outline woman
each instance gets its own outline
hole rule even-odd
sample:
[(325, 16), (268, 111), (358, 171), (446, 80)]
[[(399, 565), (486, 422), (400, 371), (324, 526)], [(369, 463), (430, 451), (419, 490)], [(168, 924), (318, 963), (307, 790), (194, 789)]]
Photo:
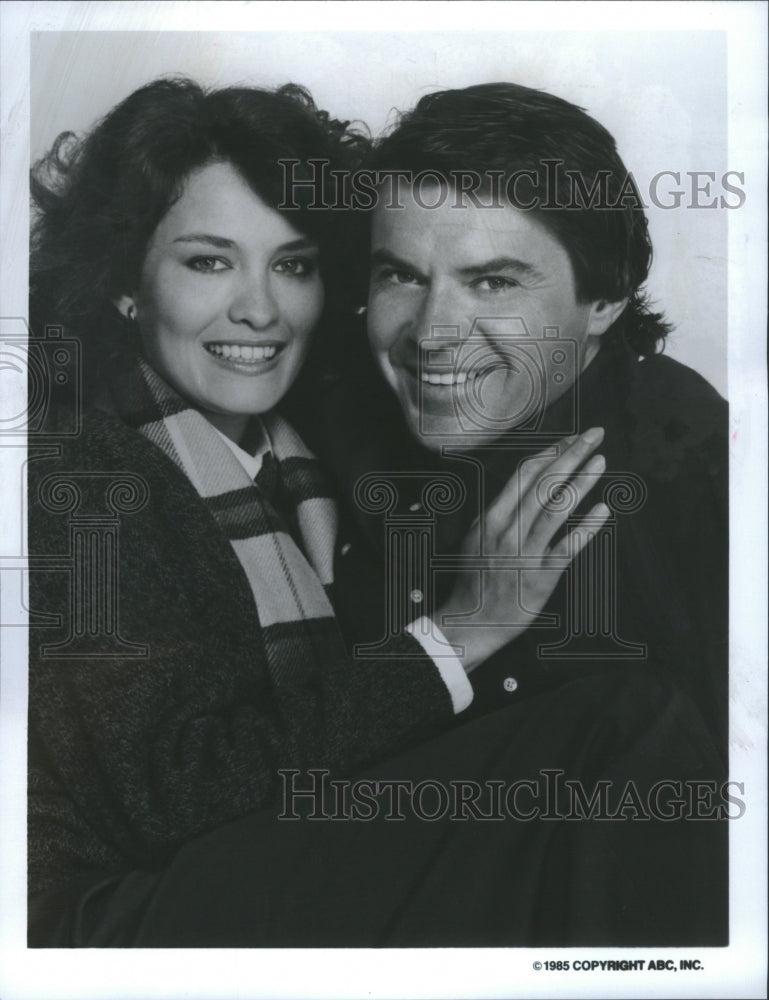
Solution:
[[(566, 935), (545, 908), (511, 907), (566, 835), (496, 828), (496, 854), (475, 827), (448, 831), (464, 862), (461, 892), (443, 826), (423, 822), (365, 827), (280, 823), (274, 807), (287, 774), (405, 773), (445, 779), (485, 774), (491, 759), (505, 776), (532, 773), (545, 762), (526, 753), (544, 724), (564, 734), (548, 763), (572, 762), (570, 691), (434, 742), (423, 755), (377, 769), (372, 764), (446, 727), (468, 701), (468, 682), (459, 663), (434, 662), (411, 634), (398, 635), (375, 660), (348, 661), (330, 603), (334, 546), (334, 509), (312, 456), (275, 408), (299, 374), (321, 315), (338, 235), (338, 214), (312, 209), (313, 189), (293, 187), (301, 207), (284, 209), (282, 161), (292, 161), (295, 177), (311, 176), (311, 160), (326, 160), (333, 169), (352, 169), (362, 142), (315, 107), (303, 90), (228, 89), (207, 94), (188, 80), (162, 80), (141, 89), (113, 110), (79, 146), (63, 138), (33, 174), (39, 214), (32, 256), (33, 315), (38, 324), (61, 324), (82, 342), (87, 405), (81, 416), (60, 398), (45, 429), (58, 441), (58, 455), (31, 463), (29, 485), (30, 551), (49, 562), (30, 582), (35, 626), (30, 637), (29, 784), (30, 943), (40, 945), (475, 943), (521, 943)], [(618, 733), (613, 713), (628, 697), (628, 688), (613, 682), (595, 689), (595, 735), (577, 753), (589, 773), (605, 773), (591, 754), (607, 740), (621, 757), (658, 711), (655, 692), (635, 692), (637, 730)], [(559, 460), (542, 459), (542, 469), (572, 475), (595, 447), (578, 438)], [(470, 891), (489, 857), (528, 859)], [(439, 874), (434, 888), (415, 894), (415, 883), (428, 868)], [(608, 906), (598, 924), (612, 924)]]
[[(30, 703), (30, 877), (32, 928), (40, 908), (56, 917), (106, 873), (134, 868), (156, 870), (180, 843), (274, 799), (278, 766), (349, 766), (378, 756), (452, 716), (452, 704), (436, 670), (427, 664), (372, 663), (348, 670), (328, 598), (334, 542), (333, 509), (309, 452), (273, 409), (297, 376), (324, 305), (321, 259), (335, 242), (335, 216), (306, 209), (277, 211), (283, 196), (281, 158), (299, 161), (296, 177), (313, 156), (340, 168), (351, 166), (363, 141), (318, 111), (304, 91), (231, 89), (207, 94), (188, 80), (163, 80), (142, 88), (116, 107), (79, 147), (64, 136), (36, 170), (33, 189), (40, 211), (33, 247), (33, 312), (38, 322), (61, 323), (82, 339), (88, 397), (80, 436), (30, 478), (32, 550), (48, 554), (67, 542), (69, 528), (55, 500), (64, 481), (86, 492), (109, 481), (139, 491), (144, 505), (120, 521), (119, 579), (114, 594), (118, 635), (102, 620), (90, 636), (78, 634), (78, 614), (98, 617), (97, 598), (72, 596), (63, 574), (40, 574), (32, 589), (33, 608), (62, 614), (62, 630), (32, 632)], [(68, 424), (67, 401), (60, 402), (60, 428)]]

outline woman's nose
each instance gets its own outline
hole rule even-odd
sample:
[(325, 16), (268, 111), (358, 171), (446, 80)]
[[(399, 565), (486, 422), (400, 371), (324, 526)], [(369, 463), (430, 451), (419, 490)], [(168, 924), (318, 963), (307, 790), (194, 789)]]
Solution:
[(268, 328), (276, 323), (279, 317), (279, 310), (268, 278), (259, 279), (245, 278), (234, 290), (229, 309), (229, 319), (235, 323), (244, 323), (255, 329), (263, 329)]

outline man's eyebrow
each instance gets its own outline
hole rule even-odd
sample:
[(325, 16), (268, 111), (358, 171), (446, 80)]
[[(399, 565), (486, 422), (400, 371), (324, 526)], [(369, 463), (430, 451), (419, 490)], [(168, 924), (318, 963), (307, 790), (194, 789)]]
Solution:
[[(212, 234), (200, 233), (184, 234), (175, 239), (173, 243), (204, 243), (220, 249), (227, 249), (235, 246), (236, 242), (228, 238)], [(318, 250), (317, 242), (307, 237), (300, 237), (295, 240), (289, 241), (275, 248), (275, 252), (289, 252), (299, 250)]]
[(372, 252), (370, 259), (372, 265), (379, 265), (386, 264), (412, 273), (418, 277), (425, 277), (415, 265), (385, 249), (377, 249)]
[(500, 271), (514, 271), (524, 276), (541, 277), (542, 273), (533, 265), (519, 259), (506, 256), (499, 256), (477, 264), (459, 268), (457, 272), (466, 277), (473, 277)]
[[(521, 275), (539, 279), (543, 276), (541, 271), (533, 265), (519, 259), (507, 256), (499, 256), (479, 263), (458, 268), (457, 273), (464, 277), (475, 277), (499, 271), (513, 271)], [(371, 265), (380, 265), (384, 264), (408, 271), (419, 277), (425, 277), (418, 268), (408, 261), (383, 248), (374, 250), (371, 255)]]

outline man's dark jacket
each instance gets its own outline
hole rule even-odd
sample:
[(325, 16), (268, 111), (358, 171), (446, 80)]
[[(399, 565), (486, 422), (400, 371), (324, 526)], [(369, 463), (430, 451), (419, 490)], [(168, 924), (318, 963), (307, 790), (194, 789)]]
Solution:
[[(422, 489), (432, 473), (453, 472), (464, 481), (468, 495), (458, 511), (435, 517), (435, 553), (457, 552), (465, 531), (479, 510), (479, 481), (483, 479), (486, 504), (499, 492), (523, 458), (570, 431), (602, 426), (606, 434), (598, 451), (606, 457), (606, 474), (576, 513), (581, 514), (605, 495), (613, 512), (600, 560), (590, 556), (594, 582), (596, 567), (607, 586), (600, 600), (615, 602), (608, 613), (612, 634), (575, 635), (557, 658), (552, 647), (569, 636), (568, 602), (575, 597), (575, 576), (564, 575), (543, 612), (557, 616), (557, 625), (528, 630), (471, 675), (476, 696), (469, 714), (478, 714), (560, 685), (577, 676), (605, 671), (658, 671), (688, 694), (704, 717), (717, 749), (726, 760), (728, 735), (728, 476), (727, 405), (714, 389), (693, 370), (660, 354), (642, 360), (616, 344), (601, 351), (570, 390), (546, 410), (534, 434), (512, 435), (504, 448), (482, 448), (461, 457), (434, 454), (420, 447), (407, 432), (395, 400), (383, 384), (362, 346), (345, 376), (328, 380), (311, 421), (304, 421), (302, 433), (333, 474), (343, 510), (336, 569), (338, 609), (350, 643), (374, 643), (386, 634), (385, 514), (362, 510), (354, 488), (360, 477), (373, 472), (396, 473), (397, 506), (388, 512), (408, 518), (423, 498)], [(431, 613), (429, 594), (412, 593), (412, 617)], [(451, 582), (450, 572), (435, 577), (435, 602)], [(409, 589), (408, 580), (388, 592)], [(578, 575), (584, 554), (573, 567)]]

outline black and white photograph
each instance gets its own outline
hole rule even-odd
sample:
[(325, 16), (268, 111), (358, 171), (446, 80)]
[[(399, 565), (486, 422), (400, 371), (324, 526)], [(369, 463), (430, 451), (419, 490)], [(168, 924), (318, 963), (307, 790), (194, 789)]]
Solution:
[(2, 269), (0, 281), (0, 997), (14, 999), (168, 997), (766, 997), (766, 912), (766, 7), (757, 3), (300, 2), (190, 3), (2, 2)]

